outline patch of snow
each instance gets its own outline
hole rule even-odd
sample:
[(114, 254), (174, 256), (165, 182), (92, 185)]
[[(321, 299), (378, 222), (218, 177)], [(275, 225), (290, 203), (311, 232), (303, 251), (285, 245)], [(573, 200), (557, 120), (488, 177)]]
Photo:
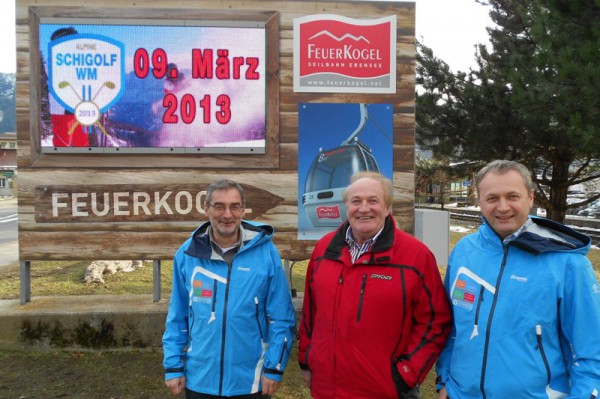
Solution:
[(450, 229), (450, 231), (454, 232), (463, 233), (468, 233), (473, 231), (472, 229), (462, 226), (451, 226)]
[(95, 260), (86, 269), (84, 276), (84, 280), (86, 284), (96, 283), (97, 284), (104, 284), (103, 274), (107, 274), (112, 275), (118, 272), (132, 272), (143, 266), (143, 262), (141, 260), (125, 261), (117, 261)]

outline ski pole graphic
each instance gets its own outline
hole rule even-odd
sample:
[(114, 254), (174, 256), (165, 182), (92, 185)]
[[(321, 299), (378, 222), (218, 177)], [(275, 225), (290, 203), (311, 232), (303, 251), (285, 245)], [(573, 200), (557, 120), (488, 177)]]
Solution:
[[(95, 94), (91, 100), (91, 102), (95, 105), (94, 101), (103, 89), (105, 87), (112, 90), (116, 87), (115, 83), (110, 81), (105, 81)], [(75, 94), (80, 101), (80, 103), (84, 101), (80, 95), (70, 83), (66, 81), (61, 81), (58, 85), (59, 88), (62, 89), (69, 87)], [(81, 123), (76, 119), (76, 121), (70, 128), (67, 133), (69, 136), (73, 134), (73, 132)], [(103, 125), (98, 121), (93, 124), (96, 126), (102, 131), (104, 135), (108, 135)]]

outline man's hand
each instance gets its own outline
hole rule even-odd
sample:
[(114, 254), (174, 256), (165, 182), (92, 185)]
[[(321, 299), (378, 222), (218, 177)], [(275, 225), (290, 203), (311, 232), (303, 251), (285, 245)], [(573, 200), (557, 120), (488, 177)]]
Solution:
[(173, 395), (177, 395), (184, 389), (185, 385), (185, 377), (180, 377), (172, 379), (169, 380), (165, 380), (165, 383)]
[(438, 399), (446, 399), (448, 398), (446, 389), (445, 388), (441, 388), (443, 389), (440, 389)]
[(302, 370), (302, 377), (310, 390), (311, 384), (311, 371), (309, 370)]
[(279, 387), (280, 386), (280, 382), (274, 380), (264, 376), (261, 377), (262, 387), (262, 395), (265, 396), (273, 395)]

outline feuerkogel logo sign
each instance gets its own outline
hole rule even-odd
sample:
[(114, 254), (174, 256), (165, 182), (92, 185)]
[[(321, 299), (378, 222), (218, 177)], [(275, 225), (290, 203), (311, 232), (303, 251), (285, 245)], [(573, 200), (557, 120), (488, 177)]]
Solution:
[(316, 208), (317, 216), (319, 220), (324, 219), (340, 219), (341, 215), (340, 211), (339, 206), (335, 205), (331, 206), (320, 206)]
[(333, 15), (322, 14), (303, 17), (294, 19), (294, 92), (353, 92), (376, 93), (396, 93), (396, 16), (391, 16), (370, 20), (362, 20)]
[(87, 34), (73, 34), (50, 42), (48, 69), (49, 89), (55, 99), (66, 109), (73, 113), (78, 123), (84, 126), (91, 126), (99, 123), (100, 114), (104, 112), (121, 97), (123, 90), (122, 84), (124, 73), (124, 45), (120, 42), (104, 36)]

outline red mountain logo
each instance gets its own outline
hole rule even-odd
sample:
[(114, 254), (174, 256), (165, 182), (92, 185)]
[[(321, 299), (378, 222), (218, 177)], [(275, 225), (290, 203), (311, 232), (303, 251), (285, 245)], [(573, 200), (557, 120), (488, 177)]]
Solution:
[(334, 35), (326, 30), (320, 32), (309, 38), (309, 40), (312, 40), (322, 35), (326, 35), (329, 36), (335, 40), (339, 42), (342, 41), (347, 38), (351, 39), (357, 42), (360, 41), (365, 41), (366, 43), (370, 43), (368, 39), (363, 36), (359, 36), (357, 37), (353, 35), (349, 34), (345, 34), (345, 35), (339, 38)]

